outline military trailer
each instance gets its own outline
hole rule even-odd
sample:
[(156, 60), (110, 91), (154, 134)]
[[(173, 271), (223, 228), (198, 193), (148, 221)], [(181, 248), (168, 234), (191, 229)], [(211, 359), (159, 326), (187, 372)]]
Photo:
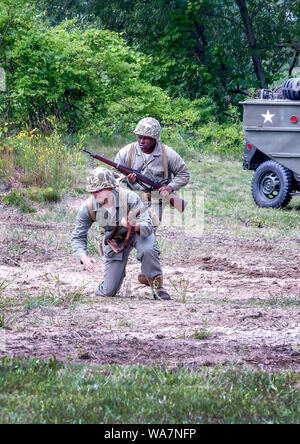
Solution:
[(252, 181), (252, 194), (257, 206), (278, 208), (287, 206), (293, 195), (300, 195), (300, 78), (294, 78), (286, 81), (273, 91), (265, 90), (259, 90), (257, 99), (242, 101), (244, 112), (243, 127), (246, 143), (243, 158), (243, 169), (248, 170), (254, 170)]

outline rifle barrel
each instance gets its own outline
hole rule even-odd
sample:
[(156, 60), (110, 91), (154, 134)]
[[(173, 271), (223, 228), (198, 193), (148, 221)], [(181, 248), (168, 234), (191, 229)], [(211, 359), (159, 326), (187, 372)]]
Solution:
[[(152, 189), (157, 190), (162, 186), (159, 182), (153, 180), (142, 174), (136, 170), (130, 168), (123, 165), (118, 164), (106, 158), (91, 152), (84, 148), (83, 151), (87, 153), (92, 157), (120, 171), (124, 174), (128, 175), (132, 173), (136, 174), (136, 179), (150, 186)], [(171, 206), (174, 206), (179, 212), (183, 212), (186, 205), (186, 202), (175, 195), (172, 192), (168, 197)]]

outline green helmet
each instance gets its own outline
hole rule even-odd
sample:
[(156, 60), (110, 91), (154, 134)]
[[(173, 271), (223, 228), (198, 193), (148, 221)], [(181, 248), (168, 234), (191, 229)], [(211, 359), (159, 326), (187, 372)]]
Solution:
[(98, 167), (91, 172), (87, 178), (87, 191), (90, 192), (94, 192), (98, 191), (102, 189), (113, 188), (117, 187), (116, 179), (111, 171), (105, 168), (99, 167)]
[(151, 117), (147, 117), (139, 121), (134, 131), (134, 134), (142, 136), (146, 136), (151, 137), (157, 141), (159, 141), (160, 137), (161, 129), (160, 123), (155, 119)]

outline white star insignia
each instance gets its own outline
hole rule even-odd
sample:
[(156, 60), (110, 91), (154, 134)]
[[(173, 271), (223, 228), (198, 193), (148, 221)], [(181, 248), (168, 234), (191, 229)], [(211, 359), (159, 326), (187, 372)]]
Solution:
[(262, 117), (264, 117), (264, 123), (268, 122), (273, 123), (272, 121), (272, 117), (276, 116), (274, 115), (276, 114), (270, 114), (270, 113), (269, 109), (268, 109), (266, 114), (261, 114)]

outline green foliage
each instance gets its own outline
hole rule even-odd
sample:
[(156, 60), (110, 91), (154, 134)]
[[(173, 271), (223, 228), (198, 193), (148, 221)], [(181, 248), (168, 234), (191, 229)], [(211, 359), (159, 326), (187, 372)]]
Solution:
[(3, 194), (3, 200), (6, 205), (11, 205), (15, 206), (20, 209), (21, 213), (33, 213), (37, 210), (30, 204), (29, 200), (39, 202), (58, 202), (61, 198), (60, 192), (50, 187), (45, 189), (41, 189), (37, 187), (31, 187), (27, 189), (10, 189), (9, 193)]
[(15, 167), (15, 160), (12, 148), (7, 146), (2, 145), (2, 141), (0, 141), (0, 178), (4, 181), (6, 181), (9, 177), (13, 176)]
[[(160, 120), (163, 126), (163, 140), (173, 146), (186, 158), (193, 158), (204, 152), (237, 155), (242, 151), (243, 139), (239, 109), (228, 105), (235, 94), (251, 94), (259, 84), (250, 61), (254, 53), (263, 63), (263, 69), (268, 82), (274, 82), (283, 76), (281, 67), (296, 63), (293, 40), (296, 34), (299, 9), (295, 0), (283, 0), (266, 3), (261, 0), (246, 3), (255, 34), (256, 48), (250, 47), (237, 1), (177, 0), (166, 0), (136, 1), (67, 1), (62, 4), (58, 0), (29, 2), (7, 0), (0, 5), (0, 66), (5, 70), (7, 89), (1, 92), (0, 112), (3, 122), (1, 136), (11, 136), (0, 147), (0, 177), (8, 179), (18, 167), (23, 184), (43, 188), (52, 188), (55, 192), (73, 183), (72, 162), (80, 164), (79, 148), (82, 135), (99, 134), (103, 141), (116, 135), (129, 135), (140, 118), (150, 115)], [(64, 143), (60, 133), (79, 138), (78, 145)], [(51, 137), (42, 138), (39, 131)], [(45, 10), (51, 20), (51, 25), (46, 16)]]
[(240, 158), (244, 145), (244, 139), (241, 124), (231, 124), (227, 123), (221, 124), (211, 121), (205, 125), (201, 125), (193, 132), (189, 131), (185, 131), (180, 128), (172, 127), (163, 129), (162, 133), (162, 137), (164, 141), (174, 147), (178, 153), (186, 159), (198, 158), (204, 154), (215, 154), (220, 156)]
[(202, 147), (203, 151), (209, 153), (213, 153), (223, 155), (240, 155), (242, 151), (244, 143), (244, 139), (241, 124), (233, 125), (225, 124), (221, 125), (212, 122), (207, 125), (199, 128), (197, 134), (199, 142), (199, 146)]
[[(300, 8), (298, 0), (274, 0), (267, 2), (263, 0), (256, 0), (241, 2), (236, 0), (150, 0), (146, 2), (142, 0), (88, 0), (65, 1), (63, 6), (59, 0), (41, 1), (41, 9), (45, 8), (55, 24), (67, 18), (76, 17), (80, 26), (87, 26), (92, 23), (123, 34), (129, 45), (136, 47), (151, 58), (151, 63), (143, 67), (143, 76), (153, 84), (161, 87), (173, 96), (180, 95), (193, 99), (207, 95), (216, 99), (219, 110), (224, 110), (230, 102), (237, 104), (239, 99), (248, 94), (248, 89), (262, 87), (262, 77), (270, 84), (288, 76), (297, 63), (298, 53), (299, 18)], [(245, 4), (251, 28), (252, 40), (239, 7), (241, 3)], [(258, 60), (262, 67), (262, 76), (256, 71), (254, 57)]]
[[(75, 21), (68, 21), (51, 28), (41, 17), (34, 16), (32, 8), (28, 9), (16, 11), (18, 19), (11, 23), (3, 40), (3, 50), (0, 62), (6, 71), (8, 88), (3, 94), (3, 99), (0, 105), (0, 113), (14, 125), (24, 129), (24, 124), (30, 129), (38, 128), (50, 132), (55, 128), (64, 132), (99, 132), (102, 136), (130, 132), (139, 119), (151, 114), (167, 125), (179, 125), (192, 128), (207, 121), (214, 106), (210, 100), (201, 98), (192, 102), (186, 99), (180, 98), (173, 100), (159, 87), (153, 86), (144, 78), (143, 73), (149, 68), (152, 60), (127, 46), (124, 41), (117, 33), (91, 28), (84, 31), (76, 26)], [(7, 18), (0, 23), (0, 34), (4, 34), (10, 17), (7, 12)]]
[(51, 187), (45, 188), (46, 189), (35, 187), (31, 187), (27, 189), (27, 191), (29, 199), (34, 201), (41, 202), (57, 202), (61, 199), (61, 195), (59, 191), (55, 190)]
[(25, 191), (23, 190), (11, 189), (9, 193), (4, 195), (3, 198), (4, 202), (8, 205), (12, 205), (17, 207), (20, 209), (21, 213), (32, 213), (36, 211), (30, 204), (27, 199), (25, 195)]

